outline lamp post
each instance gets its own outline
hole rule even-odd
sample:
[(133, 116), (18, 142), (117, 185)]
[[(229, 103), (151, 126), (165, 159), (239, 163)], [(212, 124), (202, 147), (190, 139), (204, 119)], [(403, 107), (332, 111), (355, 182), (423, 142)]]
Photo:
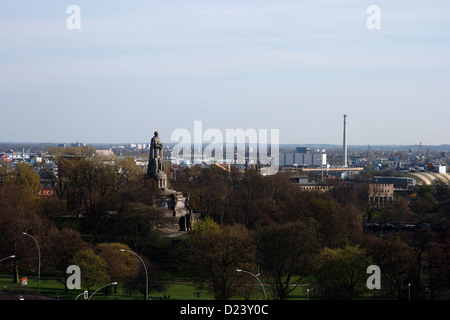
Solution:
[(93, 295), (100, 290), (105, 287), (112, 285), (116, 285), (119, 283), (115, 282), (114, 282), (107, 284), (101, 287), (94, 292), (88, 299), (89, 301)]
[(88, 299), (88, 292), (86, 289), (84, 292), (79, 294), (79, 295), (76, 296), (75, 300), (79, 299), (77, 298), (80, 297), (82, 295), (84, 295), (84, 298), (87, 299)]
[(411, 283), (408, 283), (408, 300), (410, 300), (410, 291)]
[(249, 274), (256, 278), (259, 282), (263, 290), (264, 295), (265, 299), (266, 301), (267, 299), (266, 293), (264, 287), (264, 286), (260, 280), (257, 276), (257, 275), (254, 274), (248, 271), (240, 269), (236, 269), (237, 272), (244, 272)]
[(34, 237), (29, 234), (25, 232), (22, 233), (25, 235), (27, 235), (31, 237), (35, 242), (37, 246), (39, 255), (39, 259), (38, 272), (38, 295), (40, 292), (40, 270), (41, 256), (40, 249), (39, 245), (37, 241)]
[(15, 255), (11, 255), (11, 256), (6, 257), (0, 260), (1, 263), (2, 261), (10, 258), (15, 258)]
[(144, 267), (146, 275), (146, 285), (145, 300), (148, 300), (148, 275), (146, 266), (144, 262), (141, 257), (134, 252), (130, 250), (122, 249), (119, 250), (122, 252), (129, 252), (137, 256), (141, 261)]

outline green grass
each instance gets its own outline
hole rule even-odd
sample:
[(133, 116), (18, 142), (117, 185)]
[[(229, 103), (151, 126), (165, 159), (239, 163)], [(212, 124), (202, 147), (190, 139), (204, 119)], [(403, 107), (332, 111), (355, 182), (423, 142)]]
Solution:
[[(214, 295), (202, 289), (198, 289), (194, 284), (188, 283), (176, 283), (170, 282), (165, 285), (164, 291), (158, 292), (149, 292), (149, 299), (155, 300), (166, 299), (177, 300), (214, 300)], [(66, 292), (64, 284), (54, 279), (41, 278), (40, 283), (40, 295), (46, 297), (73, 300), (79, 295), (78, 300), (84, 300), (83, 293), (86, 288), (70, 290)], [(38, 279), (28, 277), (28, 286), (12, 283), (13, 279), (11, 276), (0, 276), (0, 291), (6, 284), (6, 290), (17, 294), (26, 295), (37, 294), (38, 290)], [(99, 290), (90, 300), (143, 300), (144, 296), (141, 292), (130, 295), (121, 288), (119, 283), (117, 287), (117, 293), (113, 292), (112, 288), (108, 288), (110, 293), (106, 295), (104, 290)], [(306, 299), (306, 287), (300, 286), (288, 295), (288, 300), (302, 300)], [(263, 292), (258, 288), (250, 297), (251, 300), (259, 300), (263, 299)], [(92, 295), (101, 285), (90, 289)], [(266, 286), (266, 293), (269, 300), (270, 298), (270, 292)], [(175, 281), (178, 279), (171, 279), (165, 281)], [(197, 292), (201, 292), (198, 298)], [(235, 299), (244, 299), (239, 297), (234, 298)]]
[[(175, 283), (167, 284), (167, 289), (163, 292), (161, 292), (161, 296), (164, 300), (164, 296), (168, 297), (170, 295), (170, 300), (210, 300), (215, 299), (213, 295), (203, 290), (199, 290), (193, 284)], [(153, 299), (160, 299), (160, 293), (151, 293), (150, 296)], [(198, 290), (200, 293), (200, 297), (197, 299), (197, 294)]]
[[(215, 297), (206, 291), (200, 290), (200, 298), (197, 297), (197, 289), (194, 284), (184, 283), (168, 283), (165, 287), (165, 291), (159, 292), (149, 292), (149, 298), (153, 300), (166, 299), (177, 300), (211, 300)], [(59, 281), (51, 279), (40, 279), (40, 295), (53, 298), (57, 298), (70, 300), (74, 300), (79, 294), (78, 300), (83, 300), (84, 298), (82, 294), (86, 288), (65, 291), (65, 286)], [(6, 291), (24, 295), (29, 294), (37, 294), (38, 290), (38, 282), (37, 278), (28, 278), (28, 285), (24, 286), (12, 282), (14, 278), (10, 277), (0, 276), (0, 291), (6, 284)], [(143, 293), (135, 293), (130, 295), (121, 288), (119, 283), (117, 289), (117, 293), (113, 293), (112, 287), (106, 296), (103, 289), (97, 292), (91, 299), (94, 300), (144, 300)], [(100, 286), (90, 288), (92, 295)]]

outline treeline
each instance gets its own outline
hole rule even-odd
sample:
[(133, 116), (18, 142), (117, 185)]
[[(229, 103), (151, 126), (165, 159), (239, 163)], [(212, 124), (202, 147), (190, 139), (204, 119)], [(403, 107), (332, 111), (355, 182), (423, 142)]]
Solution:
[[(435, 299), (447, 298), (449, 287), (449, 233), (450, 193), (447, 185), (418, 187), (410, 200), (399, 199), (392, 205), (375, 210), (369, 206), (367, 195), (349, 190), (342, 181), (334, 180), (327, 181), (334, 187), (328, 192), (302, 192), (290, 179), (289, 174), (281, 172), (272, 176), (261, 176), (254, 170), (238, 171), (233, 168), (230, 172), (214, 166), (186, 168), (168, 171), (174, 189), (189, 195), (186, 206), (192, 213), (194, 228), (183, 237), (171, 240), (162, 236), (160, 228), (165, 219), (154, 205), (154, 198), (157, 193), (144, 177), (145, 171), (130, 158), (107, 160), (96, 157), (93, 147), (66, 150), (53, 149), (54, 163), (40, 168), (58, 192), (55, 197), (39, 197), (35, 192), (39, 187), (40, 176), (27, 164), (11, 165), (0, 162), (0, 258), (15, 254), (17, 258), (0, 263), (0, 272), (14, 272), (17, 282), (20, 270), (36, 271), (37, 251), (23, 231), (33, 235), (40, 245), (42, 253), (42, 273), (58, 277), (64, 284), (67, 278), (66, 268), (73, 263), (82, 267), (82, 283), (86, 288), (106, 281), (117, 281), (129, 290), (143, 290), (143, 266), (133, 255), (119, 250), (130, 250), (143, 257), (151, 275), (150, 288), (156, 290), (161, 283), (158, 279), (162, 273), (175, 272), (184, 274), (212, 292), (217, 299), (247, 297), (258, 288), (253, 277), (237, 269), (260, 275), (269, 299), (286, 299), (298, 285), (308, 285), (311, 297), (325, 299), (355, 299), (368, 297), (383, 299)], [(363, 222), (370, 214), (371, 220), (428, 222), (431, 226), (406, 232), (373, 234), (363, 228)], [(375, 264), (381, 269), (381, 289), (368, 290), (366, 268)]]
[[(144, 290), (141, 279), (145, 277), (141, 262), (134, 257), (129, 259), (119, 249), (133, 250), (140, 253), (150, 274), (150, 288), (158, 287), (155, 276), (156, 265), (148, 259), (164, 245), (159, 234), (158, 225), (163, 219), (161, 212), (153, 206), (155, 190), (146, 187), (146, 182), (143, 176), (143, 169), (137, 166), (132, 158), (107, 161), (96, 156), (93, 147), (53, 150), (54, 161), (34, 168), (27, 163), (0, 162), (0, 252), (0, 256), (5, 257), (15, 255), (15, 259), (8, 259), (0, 264), (0, 272), (13, 273), (16, 284), (25, 272), (37, 274), (39, 252), (34, 241), (23, 232), (34, 237), (39, 245), (41, 260), (40, 264), (42, 275), (57, 278), (65, 285), (68, 276), (67, 267), (73, 264), (84, 267), (82, 273), (83, 286), (88, 288), (94, 285), (102, 285), (104, 280), (120, 281), (121, 285), (129, 291)], [(38, 195), (44, 181), (51, 183), (57, 194), (51, 197)]]
[[(200, 224), (198, 229), (189, 236), (190, 257), (187, 261), (190, 268), (197, 271), (201, 283), (211, 283), (217, 298), (228, 298), (233, 295), (233, 286), (243, 276), (234, 270), (246, 268), (253, 273), (260, 273), (269, 284), (273, 298), (284, 299), (300, 283), (309, 285), (314, 295), (326, 299), (351, 299), (371, 296), (380, 299), (429, 299), (448, 298), (449, 283), (449, 236), (450, 190), (447, 185), (419, 186), (409, 198), (397, 197), (393, 204), (380, 208), (372, 208), (366, 192), (356, 192), (349, 189), (343, 181), (329, 179), (328, 184), (334, 187), (328, 192), (301, 191), (295, 184), (291, 183), (289, 174), (280, 172), (273, 176), (262, 176), (252, 169), (243, 173), (233, 170), (229, 173), (214, 167), (202, 168), (194, 167), (177, 174), (176, 187), (190, 194), (191, 209), (199, 211), (203, 219), (210, 219), (209, 228)], [(429, 223), (431, 227), (419, 227), (407, 232), (396, 232), (372, 233), (363, 229), (362, 224), (369, 216), (374, 221)], [(366, 271), (370, 265), (380, 266), (381, 274), (381, 290), (369, 290), (365, 284), (369, 276)], [(241, 258), (235, 257), (241, 251)]]

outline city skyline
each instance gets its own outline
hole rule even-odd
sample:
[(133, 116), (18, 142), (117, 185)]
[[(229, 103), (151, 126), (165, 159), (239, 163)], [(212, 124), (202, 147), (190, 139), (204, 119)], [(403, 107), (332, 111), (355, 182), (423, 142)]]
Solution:
[[(439, 1), (325, 1), (226, 1), (176, 0), (170, 2), (140, 1), (76, 1), (80, 10), (80, 29), (69, 29), (67, 25), (69, 2), (35, 1), (2, 1), (0, 7), (0, 88), (2, 123), (0, 142), (62, 142), (109, 143), (148, 142), (156, 129), (167, 144), (174, 130), (181, 128), (193, 131), (194, 121), (202, 120), (204, 129), (215, 128), (223, 132), (227, 129), (279, 129), (280, 144), (342, 144), (343, 115), (348, 114), (348, 145), (448, 145), (450, 109), (446, 104), (449, 99), (450, 5)], [(370, 5), (379, 6), (381, 29), (369, 30), (366, 22), (372, 15), (366, 11)]]

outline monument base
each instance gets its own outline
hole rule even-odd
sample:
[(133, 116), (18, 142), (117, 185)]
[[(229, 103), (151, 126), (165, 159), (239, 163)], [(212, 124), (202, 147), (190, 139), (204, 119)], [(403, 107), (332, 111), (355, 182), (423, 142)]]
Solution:
[(148, 176), (154, 180), (154, 184), (153, 182), (154, 187), (158, 188), (163, 190), (167, 188), (167, 176), (166, 174), (162, 172), (158, 172), (158, 173), (150, 175), (146, 175)]
[(172, 229), (177, 228), (181, 231), (190, 230), (190, 217), (185, 206), (186, 198), (183, 193), (167, 187), (167, 175), (161, 172), (153, 175), (145, 175), (146, 179), (151, 180), (156, 191), (155, 202), (155, 206), (163, 211), (166, 223), (163, 227)]

